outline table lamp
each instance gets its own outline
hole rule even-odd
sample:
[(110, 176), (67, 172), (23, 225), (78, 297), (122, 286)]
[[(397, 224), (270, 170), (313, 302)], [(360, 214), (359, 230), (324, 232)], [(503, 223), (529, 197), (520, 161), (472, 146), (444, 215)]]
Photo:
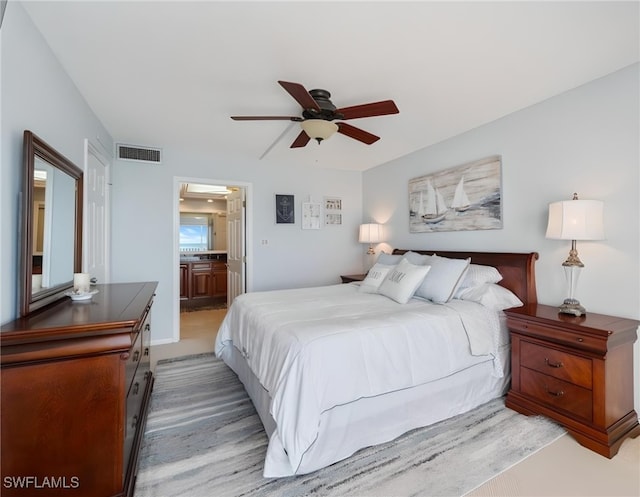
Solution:
[(604, 240), (603, 209), (603, 202), (595, 200), (579, 200), (576, 192), (572, 200), (556, 202), (549, 204), (548, 224), (546, 234), (546, 238), (554, 239), (571, 240), (571, 247), (568, 258), (562, 263), (568, 287), (569, 296), (559, 308), (559, 312), (579, 316), (584, 315), (586, 310), (575, 297), (579, 274), (584, 265), (579, 258), (576, 246), (576, 240)]
[(373, 244), (383, 242), (383, 228), (381, 224), (370, 223), (368, 224), (361, 224), (359, 231), (359, 243), (368, 243), (369, 247), (366, 255), (374, 255)]

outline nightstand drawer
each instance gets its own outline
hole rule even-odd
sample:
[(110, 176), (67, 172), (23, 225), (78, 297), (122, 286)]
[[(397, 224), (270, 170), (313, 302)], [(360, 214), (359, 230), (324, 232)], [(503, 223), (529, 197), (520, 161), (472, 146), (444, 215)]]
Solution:
[(580, 387), (573, 384), (523, 367), (520, 371), (521, 390), (523, 394), (530, 396), (543, 403), (557, 409), (561, 409), (588, 421), (592, 421), (592, 394), (591, 390)]
[(559, 379), (564, 380), (579, 386), (590, 389), (592, 388), (592, 360), (550, 348), (523, 341), (521, 343), (520, 364), (525, 367)]
[(577, 348), (599, 352), (603, 354), (607, 353), (607, 347), (606, 340), (602, 340), (597, 338), (559, 328), (549, 327), (535, 323), (527, 322), (517, 319), (508, 318), (507, 323), (510, 330), (523, 332), (530, 336), (535, 336), (561, 344), (567, 345), (573, 348)]

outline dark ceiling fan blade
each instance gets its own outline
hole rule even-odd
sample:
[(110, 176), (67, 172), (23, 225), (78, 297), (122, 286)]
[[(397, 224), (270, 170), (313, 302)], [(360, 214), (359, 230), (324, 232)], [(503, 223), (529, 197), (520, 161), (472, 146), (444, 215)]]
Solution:
[(379, 140), (379, 137), (361, 129), (353, 126), (346, 123), (338, 122), (338, 132), (345, 135), (369, 145)]
[(298, 122), (304, 120), (300, 117), (296, 116), (231, 116), (231, 119), (238, 121), (261, 120), (283, 120), (294, 121)]
[(336, 113), (342, 114), (344, 120), (385, 115), (400, 113), (399, 112), (398, 108), (392, 100), (386, 100), (384, 101), (376, 102), (337, 109)]
[(303, 109), (313, 109), (317, 111), (322, 111), (318, 104), (309, 93), (305, 88), (305, 87), (298, 83), (282, 81), (278, 81), (279, 84), (300, 104)]
[(306, 146), (307, 144), (310, 140), (309, 136), (307, 135), (305, 131), (301, 131), (301, 132), (294, 141), (290, 147), (291, 148), (297, 148)]

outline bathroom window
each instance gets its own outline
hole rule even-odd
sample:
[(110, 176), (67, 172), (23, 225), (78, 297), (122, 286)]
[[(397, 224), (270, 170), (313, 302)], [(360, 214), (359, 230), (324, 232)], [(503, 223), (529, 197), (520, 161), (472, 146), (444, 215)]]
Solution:
[(210, 249), (213, 245), (212, 219), (210, 214), (202, 213), (180, 213), (180, 239), (179, 243), (181, 252), (198, 251), (205, 251)]

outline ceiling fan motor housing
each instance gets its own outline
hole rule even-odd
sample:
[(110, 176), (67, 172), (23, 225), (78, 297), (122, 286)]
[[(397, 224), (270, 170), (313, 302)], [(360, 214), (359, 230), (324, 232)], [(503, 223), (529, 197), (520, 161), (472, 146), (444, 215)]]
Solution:
[(345, 118), (342, 114), (336, 112), (336, 108), (330, 99), (331, 95), (329, 91), (322, 89), (313, 89), (308, 92), (316, 102), (320, 108), (320, 112), (316, 109), (304, 109), (302, 114), (305, 119), (322, 119), (331, 121)]

